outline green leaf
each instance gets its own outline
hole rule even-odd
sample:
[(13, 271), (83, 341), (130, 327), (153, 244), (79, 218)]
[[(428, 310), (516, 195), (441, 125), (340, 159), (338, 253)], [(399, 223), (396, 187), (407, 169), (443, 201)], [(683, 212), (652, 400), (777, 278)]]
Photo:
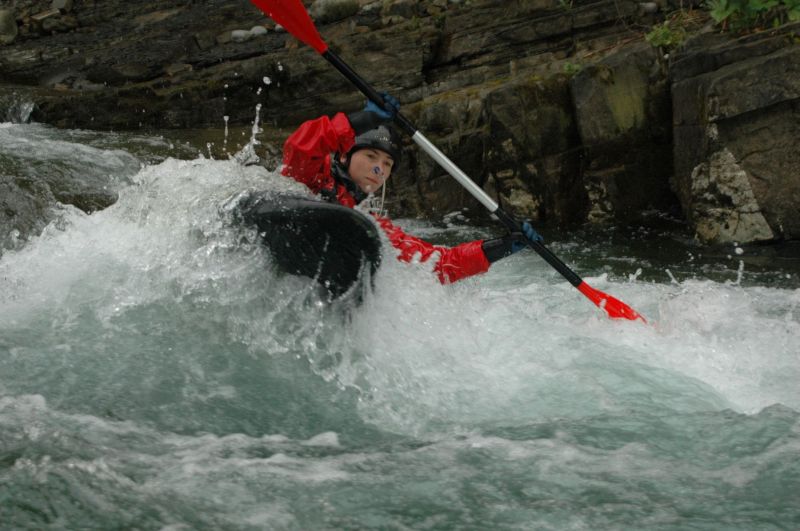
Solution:
[(731, 5), (728, 0), (709, 0), (708, 5), (710, 9), (710, 15), (717, 23), (721, 23), (730, 17), (736, 10), (736, 6)]
[(768, 11), (775, 7), (779, 4), (778, 0), (750, 0), (748, 7), (748, 10), (755, 12)]

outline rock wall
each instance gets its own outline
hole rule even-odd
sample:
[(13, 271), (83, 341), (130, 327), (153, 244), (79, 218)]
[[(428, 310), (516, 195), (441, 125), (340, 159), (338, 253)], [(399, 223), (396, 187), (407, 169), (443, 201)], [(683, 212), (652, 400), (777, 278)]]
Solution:
[[(681, 208), (703, 242), (798, 238), (797, 220), (788, 214), (798, 210), (795, 156), (788, 147), (798, 126), (795, 81), (780, 80), (780, 73), (795, 68), (794, 28), (741, 40), (704, 32), (671, 58), (644, 42), (642, 28), (658, 19), (651, 6), (628, 0), (430, 0), (320, 0), (306, 2), (326, 42), (379, 89), (396, 95), (403, 103), (403, 112), (477, 182), (515, 214), (555, 224), (636, 221), (645, 211)], [(0, 33), (0, 93), (13, 90), (36, 103), (33, 119), (59, 126), (106, 129), (221, 127), (225, 116), (231, 125), (250, 123), (259, 103), (264, 124), (286, 134), (301, 121), (323, 114), (360, 109), (364, 98), (312, 51), (282, 31), (245, 0), (132, 2), (89, 0), (69, 2), (10, 0), (17, 32)], [(403, 165), (390, 182), (394, 215), (436, 216), (466, 207), (480, 213), (482, 208), (424, 155), (409, 144)]]
[(800, 153), (794, 146), (800, 130), (800, 48), (795, 44), (800, 25), (794, 24), (772, 32), (753, 35), (733, 40), (710, 34), (695, 38), (676, 56), (672, 67), (675, 141), (674, 154), (675, 166), (674, 185), (687, 216), (702, 241), (717, 243), (734, 241), (745, 242), (800, 238)]

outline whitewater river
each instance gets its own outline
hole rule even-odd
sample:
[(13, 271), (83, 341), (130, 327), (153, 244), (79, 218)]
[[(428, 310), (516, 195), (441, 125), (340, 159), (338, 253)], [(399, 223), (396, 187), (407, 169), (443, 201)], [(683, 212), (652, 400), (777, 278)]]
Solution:
[[(0, 173), (31, 176), (60, 174), (63, 179), (103, 179), (120, 198), (113, 206), (88, 216), (71, 207), (59, 208), (39, 238), (11, 241), (0, 259), (0, 529), (794, 529), (800, 527), (800, 281), (796, 262), (754, 256), (761, 251), (733, 246), (711, 254), (677, 232), (645, 229), (613, 233), (545, 233), (550, 248), (595, 287), (623, 300), (648, 318), (650, 324), (609, 320), (538, 257), (527, 250), (497, 264), (487, 275), (441, 287), (425, 264), (406, 265), (387, 258), (375, 279), (375, 288), (357, 308), (322, 304), (307, 282), (275, 273), (265, 252), (247, 232), (231, 223), (229, 200), (241, 190), (291, 187), (291, 183), (258, 166), (191, 156), (163, 139), (55, 130), (32, 124), (1, 124)], [(433, 241), (450, 242), (496, 234), (497, 227), (474, 228), (457, 214), (443, 223), (404, 222), (409, 230)]]

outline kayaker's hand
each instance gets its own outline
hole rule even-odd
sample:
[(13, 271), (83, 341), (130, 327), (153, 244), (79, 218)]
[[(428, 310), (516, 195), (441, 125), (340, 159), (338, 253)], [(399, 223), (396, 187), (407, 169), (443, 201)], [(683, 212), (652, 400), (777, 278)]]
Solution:
[(400, 105), (397, 99), (385, 93), (380, 94), (384, 99), (385, 105), (387, 109), (382, 108), (370, 100), (367, 103), (364, 110), (352, 113), (347, 115), (352, 128), (357, 136), (382, 125), (390, 123), (394, 118), (399, 110)]
[(371, 100), (368, 100), (366, 105), (363, 111), (373, 112), (388, 120), (393, 120), (399, 111), (400, 107), (400, 102), (395, 98), (387, 93), (383, 92), (381, 95), (384, 103), (383, 108)]
[(534, 241), (543, 242), (543, 238), (533, 228), (530, 222), (526, 220), (521, 225), (523, 232), (513, 232), (503, 237), (484, 241), (482, 245), (483, 252), (490, 263), (493, 263), (503, 258), (520, 251), (528, 246), (528, 240)]
[(354, 131), (356, 136), (358, 136), (366, 132), (376, 128), (382, 125), (390, 123), (391, 119), (374, 112), (364, 110), (348, 114), (347, 116)]
[(534, 241), (541, 243), (544, 243), (544, 239), (532, 226), (530, 221), (525, 220), (521, 225), (523, 232), (529, 240)]

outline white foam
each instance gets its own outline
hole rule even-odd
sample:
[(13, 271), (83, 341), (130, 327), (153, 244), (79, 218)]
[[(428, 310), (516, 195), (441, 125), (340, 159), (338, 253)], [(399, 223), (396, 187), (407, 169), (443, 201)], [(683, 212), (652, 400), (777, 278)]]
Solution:
[[(634, 408), (688, 412), (729, 408), (752, 413), (776, 402), (800, 409), (796, 339), (800, 332), (797, 309), (800, 291), (697, 280), (658, 284), (639, 282), (634, 274), (628, 282), (610, 282), (606, 276), (585, 276), (590, 284), (630, 304), (650, 320), (650, 325), (610, 320), (533, 253), (523, 252), (496, 264), (489, 273), (444, 287), (436, 280), (431, 263), (402, 264), (388, 256), (375, 279), (376, 288), (348, 318), (336, 317), (337, 310), (309, 304), (307, 280), (270, 275), (260, 247), (241, 240), (241, 231), (226, 220), (225, 200), (248, 188), (302, 191), (302, 186), (262, 168), (202, 159), (191, 161), (170, 160), (141, 169), (113, 207), (89, 216), (69, 208), (44, 234), (21, 251), (7, 253), (0, 262), (0, 325), (5, 331), (45, 325), (36, 320), (48, 315), (50, 329), (68, 331), (88, 307), (108, 333), (133, 324), (124, 319), (128, 313), (155, 301), (187, 311), (205, 305), (220, 313), (206, 316), (215, 327), (221, 321), (229, 341), (245, 343), (253, 356), (302, 356), (322, 379), (357, 391), (361, 418), (384, 429), (404, 433), (433, 433), (476, 426), (528, 423), (555, 416), (576, 418)], [(233, 400), (239, 395), (224, 381), (189, 395), (199, 401)], [(25, 345), (16, 345), (18, 356), (26, 356)]]

